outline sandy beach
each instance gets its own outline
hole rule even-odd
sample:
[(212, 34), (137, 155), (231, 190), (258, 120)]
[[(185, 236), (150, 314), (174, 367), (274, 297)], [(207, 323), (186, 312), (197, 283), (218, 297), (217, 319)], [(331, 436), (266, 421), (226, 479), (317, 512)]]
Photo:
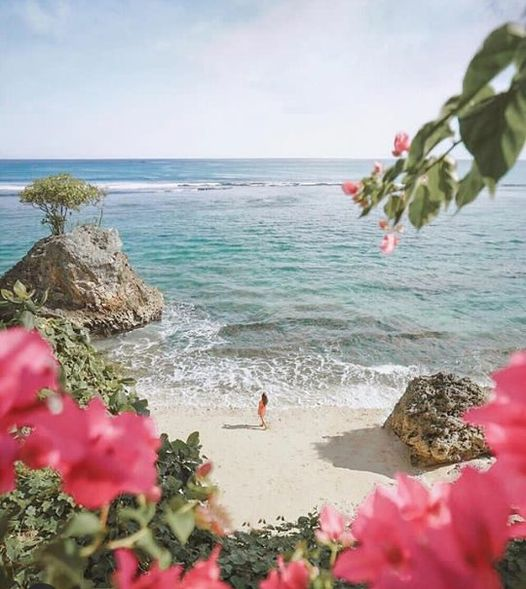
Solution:
[(228, 509), (232, 517), (234, 527), (239, 528), (246, 522), (256, 528), (263, 522), (274, 523), (279, 515), (290, 521), (327, 502), (350, 515), (364, 498), (377, 484), (391, 484), (395, 473), (402, 471), (421, 476), (430, 482), (437, 479), (449, 478), (455, 470), (450, 466), (424, 472), (411, 466), (405, 446), (390, 432), (381, 427), (386, 415), (385, 411), (324, 407), (304, 409), (294, 408), (271, 411), (269, 416), (270, 428), (266, 432), (260, 428), (254, 411), (181, 407), (153, 413), (159, 430), (184, 440), (193, 431), (200, 431), (204, 454), (215, 464), (213, 477), (222, 491), (222, 502)]

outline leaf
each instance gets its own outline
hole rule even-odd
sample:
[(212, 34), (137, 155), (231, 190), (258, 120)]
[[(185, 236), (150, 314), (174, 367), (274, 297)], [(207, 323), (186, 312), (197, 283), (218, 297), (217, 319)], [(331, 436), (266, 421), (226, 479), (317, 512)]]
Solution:
[(198, 446), (200, 440), (198, 431), (195, 431), (188, 436), (186, 443), (189, 446)]
[(522, 149), (526, 136), (526, 97), (522, 88), (515, 88), (504, 93), (498, 94), (484, 101), (459, 120), (460, 131), (462, 139), (466, 147), (474, 157), (479, 171), (483, 178), (488, 178), (496, 182), (504, 176), (517, 159)]
[(171, 562), (171, 555), (169, 551), (161, 547), (155, 540), (151, 530), (147, 529), (143, 535), (136, 541), (135, 545), (146, 552), (153, 559), (158, 561), (161, 568), (163, 569), (168, 567)]
[(68, 589), (76, 587), (83, 587), (85, 584), (84, 576), (85, 560), (80, 556), (78, 547), (73, 539), (68, 538), (63, 540), (56, 541), (46, 546), (40, 555), (39, 559), (45, 566), (46, 575), (50, 584), (64, 589)]
[(408, 216), (412, 225), (419, 229), (424, 225), (428, 223), (438, 214), (443, 198), (442, 193), (438, 192), (431, 192), (427, 185), (420, 183), (415, 190), (414, 195), (409, 205)]
[(384, 182), (391, 182), (395, 180), (399, 174), (403, 171), (405, 162), (405, 158), (399, 158), (395, 163), (384, 172), (383, 179)]
[(13, 286), (13, 292), (22, 300), (26, 300), (28, 297), (28, 293), (26, 288), (24, 284), (18, 280), (17, 280)]
[(454, 199), (458, 189), (458, 178), (456, 168), (456, 163), (454, 159), (447, 156), (440, 163), (437, 167), (438, 179), (438, 188), (443, 194), (446, 207)]
[(181, 543), (181, 544), (185, 544), (190, 536), (195, 527), (195, 517), (190, 505), (182, 508), (177, 511), (166, 510), (165, 519), (176, 536)]
[(82, 512), (74, 515), (68, 525), (64, 534), (67, 537), (78, 537), (94, 535), (101, 531), (101, 524), (99, 518), (94, 513), (88, 512)]
[(384, 211), (388, 218), (394, 220), (395, 223), (397, 223), (401, 217), (404, 211), (405, 204), (405, 200), (402, 196), (396, 195), (392, 195), (388, 200), (384, 206)]
[(475, 162), (472, 165), (470, 172), (464, 176), (460, 182), (456, 198), (456, 205), (460, 208), (472, 202), (478, 195), (484, 186), (484, 182), (479, 172)]
[(485, 40), (482, 47), (475, 55), (468, 66), (463, 81), (463, 95), (468, 96), (474, 94), (493, 79), (495, 76), (513, 62), (516, 51), (525, 36), (524, 28), (518, 25), (508, 23), (493, 31)]
[(452, 130), (447, 121), (431, 121), (422, 126), (412, 141), (410, 150), (407, 159), (407, 166), (411, 167), (419, 163), (421, 159), (427, 155), (435, 146), (445, 139), (454, 135)]

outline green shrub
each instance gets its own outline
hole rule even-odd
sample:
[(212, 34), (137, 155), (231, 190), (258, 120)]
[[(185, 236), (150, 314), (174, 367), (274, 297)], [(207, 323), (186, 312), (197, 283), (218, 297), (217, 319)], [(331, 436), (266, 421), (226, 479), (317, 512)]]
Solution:
[(23, 190), (20, 195), (20, 201), (25, 204), (29, 204), (41, 210), (45, 214), (41, 222), (49, 226), (53, 235), (64, 234), (66, 220), (72, 211), (77, 211), (84, 206), (101, 202), (105, 193), (99, 188), (65, 173), (57, 175), (41, 178), (34, 181)]

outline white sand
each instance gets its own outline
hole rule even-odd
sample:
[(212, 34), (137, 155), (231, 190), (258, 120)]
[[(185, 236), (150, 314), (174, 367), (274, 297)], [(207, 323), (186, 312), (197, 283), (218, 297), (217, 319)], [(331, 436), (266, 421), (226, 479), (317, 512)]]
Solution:
[(381, 428), (385, 412), (329, 407), (306, 409), (269, 410), (270, 429), (265, 431), (258, 427), (258, 419), (255, 411), (220, 409), (198, 409), (182, 407), (154, 413), (159, 431), (183, 439), (195, 430), (200, 431), (204, 454), (214, 462), (213, 478), (222, 491), (222, 503), (228, 508), (237, 529), (245, 522), (257, 528), (260, 519), (273, 524), (277, 516), (283, 515), (289, 521), (306, 514), (315, 507), (330, 503), (350, 515), (363, 499), (379, 483), (391, 483), (395, 473), (401, 471), (421, 475), (428, 480), (448, 478), (453, 474), (452, 466), (425, 473), (410, 466), (406, 447), (391, 433)]

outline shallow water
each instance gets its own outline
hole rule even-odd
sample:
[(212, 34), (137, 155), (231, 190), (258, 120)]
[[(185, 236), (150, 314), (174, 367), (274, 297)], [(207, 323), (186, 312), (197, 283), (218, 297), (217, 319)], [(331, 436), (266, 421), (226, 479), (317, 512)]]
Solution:
[[(335, 160), (190, 160), (122, 161), (94, 162), (0, 162), (0, 273), (12, 265), (43, 233), (38, 212), (18, 204), (15, 192), (32, 178), (64, 170), (105, 185), (109, 191), (104, 214), (104, 225), (118, 227), (130, 260), (146, 280), (164, 291), (168, 305), (162, 322), (104, 342), (111, 355), (129, 365), (139, 378), (139, 390), (158, 404), (180, 404), (245, 406), (265, 388), (275, 405), (312, 405), (331, 404), (361, 407), (384, 407), (392, 403), (411, 376), (428, 371), (449, 370), (485, 381), (489, 372), (504, 362), (510, 351), (525, 346), (526, 312), (526, 166), (521, 162), (509, 176), (493, 201), (486, 195), (457, 215), (438, 220), (418, 233), (409, 229), (395, 255), (384, 258), (377, 249), (381, 234), (373, 217), (358, 221), (356, 210), (337, 186), (342, 179), (358, 177), (369, 170), (372, 162)], [(87, 211), (85, 218), (95, 217), (95, 211)]]

